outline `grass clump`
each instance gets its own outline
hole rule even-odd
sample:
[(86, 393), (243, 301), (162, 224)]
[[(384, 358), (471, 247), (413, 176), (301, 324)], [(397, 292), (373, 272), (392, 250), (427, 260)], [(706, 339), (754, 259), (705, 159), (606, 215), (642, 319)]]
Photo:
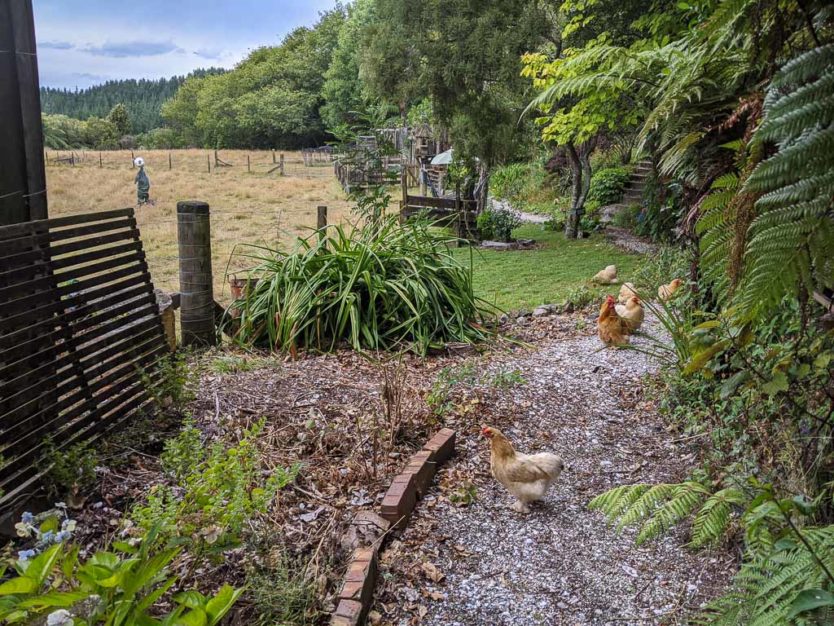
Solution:
[(422, 354), (449, 341), (473, 343), (486, 339), (488, 335), (481, 325), (490, 308), (475, 296), (472, 284), (471, 256), (468, 265), (448, 251), (454, 240), (425, 222), (399, 223), (397, 216), (390, 215), (367, 220), (363, 226), (350, 232), (338, 224), (317, 232), (317, 237), (297, 240), (295, 251), (287, 253), (265, 249), (251, 275), (258, 277), (258, 283), (236, 306), (241, 310), (239, 340), (248, 345), (266, 345), (292, 354), (300, 348), (329, 351), (344, 341), (355, 349), (409, 349)]

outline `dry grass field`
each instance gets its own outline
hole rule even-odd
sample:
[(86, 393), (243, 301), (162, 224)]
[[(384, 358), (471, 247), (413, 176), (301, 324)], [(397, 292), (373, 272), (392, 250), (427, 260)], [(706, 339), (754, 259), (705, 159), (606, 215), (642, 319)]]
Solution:
[[(272, 246), (291, 244), (295, 237), (309, 232), (316, 224), (316, 206), (327, 205), (329, 223), (344, 222), (350, 205), (329, 166), (305, 167), (300, 153), (285, 152), (285, 175), (267, 172), (274, 167), (272, 152), (219, 150), (219, 158), (233, 166), (215, 168), (213, 150), (138, 151), (133, 154), (144, 157), (151, 184), (151, 196), (156, 205), (137, 208), (137, 219), (155, 286), (171, 291), (178, 291), (176, 204), (178, 200), (193, 199), (208, 202), (211, 208), (212, 250), (215, 280), (215, 299), (228, 302), (230, 296), (225, 274), (241, 270), (253, 264), (246, 256), (248, 244)], [(130, 151), (110, 151), (101, 153), (76, 151), (76, 163), (55, 162), (55, 156), (67, 157), (70, 153), (47, 151), (47, 181), (50, 217), (136, 206), (136, 192)], [(247, 155), (252, 171), (247, 172)], [(208, 173), (207, 157), (212, 165)]]

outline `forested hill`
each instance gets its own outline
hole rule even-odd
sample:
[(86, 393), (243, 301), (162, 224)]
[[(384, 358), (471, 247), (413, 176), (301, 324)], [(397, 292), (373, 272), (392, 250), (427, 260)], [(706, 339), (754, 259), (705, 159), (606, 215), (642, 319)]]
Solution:
[(187, 76), (178, 76), (153, 80), (143, 79), (114, 80), (81, 90), (73, 90), (41, 87), (41, 110), (48, 114), (61, 114), (78, 119), (85, 120), (91, 117), (106, 118), (115, 104), (123, 103), (128, 110), (132, 133), (139, 134), (163, 126), (160, 111), (163, 102), (173, 97), (182, 83), (190, 76), (199, 77), (222, 73), (222, 69), (211, 68), (206, 70), (197, 70)]

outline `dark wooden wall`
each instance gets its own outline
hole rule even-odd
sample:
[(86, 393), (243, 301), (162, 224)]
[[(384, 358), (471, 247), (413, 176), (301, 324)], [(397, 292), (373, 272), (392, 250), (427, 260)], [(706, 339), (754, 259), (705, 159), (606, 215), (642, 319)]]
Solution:
[(47, 206), (37, 60), (31, 0), (0, 0), (0, 225), (47, 218)]

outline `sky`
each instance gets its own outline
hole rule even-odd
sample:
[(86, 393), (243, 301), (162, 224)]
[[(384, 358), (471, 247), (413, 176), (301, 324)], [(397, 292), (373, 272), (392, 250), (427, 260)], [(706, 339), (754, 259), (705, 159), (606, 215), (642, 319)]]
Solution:
[(312, 25), (318, 18), (319, 12), (335, 7), (335, 0), (133, 0), (33, 0), (41, 86), (66, 88), (83, 88), (113, 79), (130, 78), (156, 78), (187, 74), (194, 69), (208, 67), (232, 67), (253, 49), (261, 46), (278, 44), (285, 35), (298, 26)]

